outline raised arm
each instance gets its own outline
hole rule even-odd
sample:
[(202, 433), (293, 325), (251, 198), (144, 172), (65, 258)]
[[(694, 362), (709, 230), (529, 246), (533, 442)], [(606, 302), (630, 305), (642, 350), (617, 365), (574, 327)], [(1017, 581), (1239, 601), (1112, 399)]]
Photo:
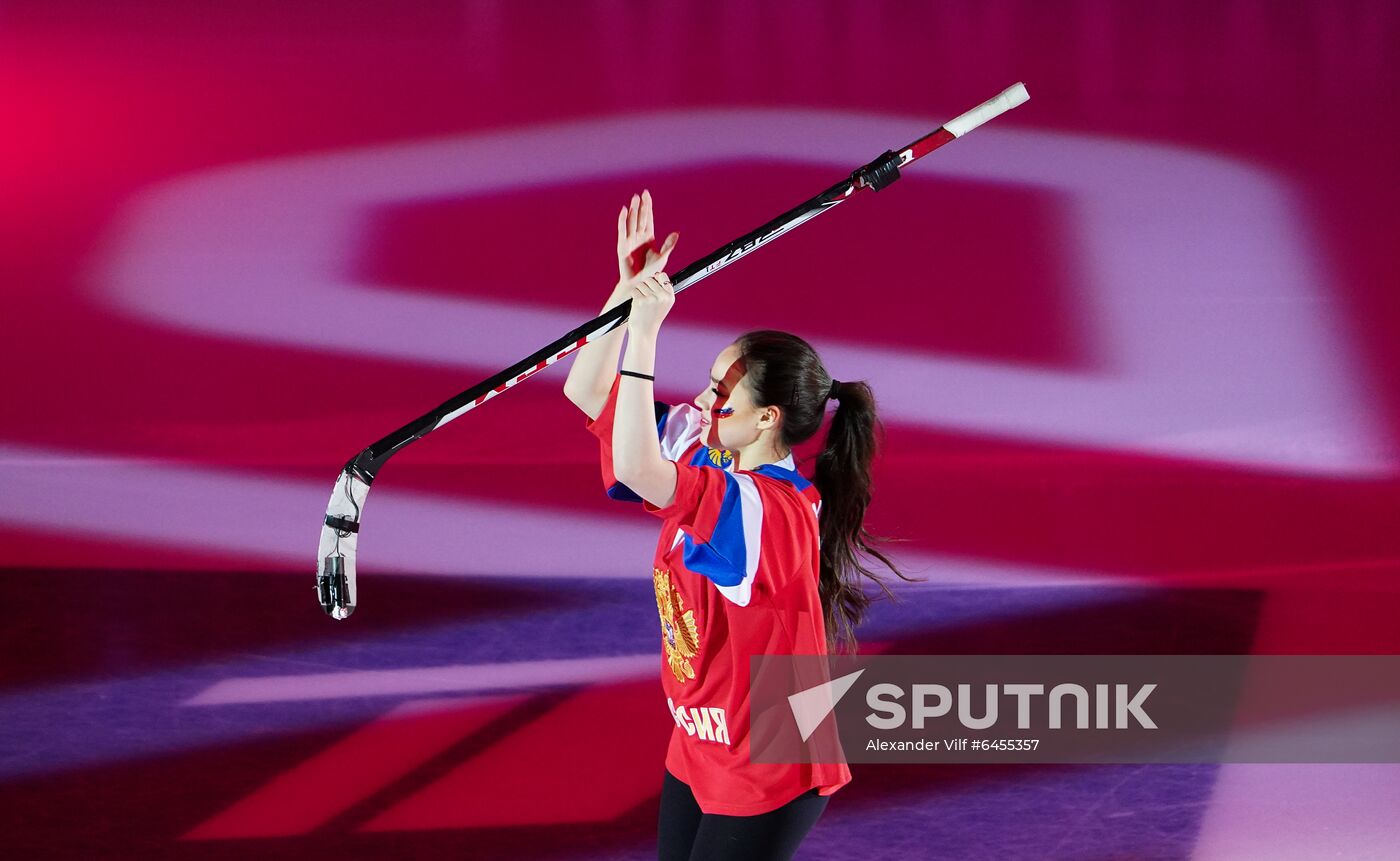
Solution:
[[(634, 195), (629, 205), (620, 210), (617, 220), (619, 280), (599, 314), (604, 313), (630, 298), (634, 280), (647, 277), (663, 270), (678, 239), (679, 233), (670, 234), (659, 251), (653, 247), (655, 236), (653, 207), (650, 192), (645, 190), (639, 195)], [(596, 420), (604, 406), (615, 375), (626, 326), (619, 326), (611, 332), (577, 351), (564, 386), (565, 395), (590, 418)]]
[[(675, 463), (663, 457), (655, 425), (653, 381), (644, 377), (625, 374), (620, 377), (613, 426), (613, 469), (615, 477), (643, 499), (655, 506), (665, 508), (674, 501), (677, 480)], [(665, 272), (631, 281), (629, 297), (633, 304), (627, 327), (630, 334), (621, 369), (649, 376), (654, 373), (656, 345), (661, 324), (674, 302), (674, 290)]]
[[(625, 325), (616, 328), (604, 336), (586, 345), (577, 351), (564, 386), (564, 394), (591, 419), (597, 420), (604, 406), (614, 377), (626, 329)], [(622, 288), (630, 286), (623, 282), (618, 284), (600, 312), (604, 313), (627, 299), (630, 295)]]

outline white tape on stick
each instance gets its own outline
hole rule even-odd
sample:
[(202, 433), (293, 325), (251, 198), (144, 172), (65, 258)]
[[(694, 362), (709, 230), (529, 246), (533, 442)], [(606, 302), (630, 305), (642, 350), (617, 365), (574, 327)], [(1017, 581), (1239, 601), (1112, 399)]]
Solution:
[(943, 128), (952, 133), (955, 137), (959, 137), (1005, 112), (1022, 104), (1028, 100), (1028, 93), (1023, 83), (1017, 83), (1000, 94), (951, 121), (944, 124)]

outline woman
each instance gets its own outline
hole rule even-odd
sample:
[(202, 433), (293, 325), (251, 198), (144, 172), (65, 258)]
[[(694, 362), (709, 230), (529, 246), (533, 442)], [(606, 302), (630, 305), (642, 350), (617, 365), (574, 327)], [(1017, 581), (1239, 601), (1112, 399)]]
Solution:
[[(872, 394), (864, 382), (835, 382), (805, 340), (780, 331), (748, 332), (718, 354), (693, 405), (654, 402), (652, 376), (659, 329), (675, 298), (664, 268), (679, 237), (674, 232), (657, 251), (650, 194), (645, 191), (618, 214), (619, 282), (602, 310), (631, 299), (626, 353), (618, 370), (623, 326), (579, 350), (565, 386), (566, 395), (588, 415), (586, 426), (600, 439), (603, 481), (610, 497), (636, 501), (663, 521), (652, 570), (662, 635), (662, 683), (675, 726), (667, 752), (660, 807), (659, 859), (788, 859), (824, 809), (829, 796), (852, 779), (846, 764), (776, 764), (749, 761), (748, 656), (759, 654), (826, 654), (842, 642), (854, 647), (854, 630), (871, 599), (858, 587), (861, 575), (885, 584), (858, 563), (857, 552), (869, 552), (901, 575), (884, 555), (870, 548), (863, 528), (877, 424)], [(829, 398), (839, 402), (811, 483), (797, 471), (791, 449), (819, 431)]]

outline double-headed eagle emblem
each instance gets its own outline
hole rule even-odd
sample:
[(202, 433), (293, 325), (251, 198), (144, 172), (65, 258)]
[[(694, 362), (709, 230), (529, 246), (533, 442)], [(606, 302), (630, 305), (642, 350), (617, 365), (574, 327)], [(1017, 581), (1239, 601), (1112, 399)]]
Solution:
[(708, 459), (712, 465), (723, 468), (727, 466), (733, 459), (733, 455), (729, 450), (725, 449), (707, 448)]
[(683, 683), (696, 677), (690, 660), (698, 656), (699, 646), (699, 637), (693, 609), (687, 610), (667, 571), (654, 568), (653, 578), (662, 634), (662, 640), (670, 668), (678, 681)]

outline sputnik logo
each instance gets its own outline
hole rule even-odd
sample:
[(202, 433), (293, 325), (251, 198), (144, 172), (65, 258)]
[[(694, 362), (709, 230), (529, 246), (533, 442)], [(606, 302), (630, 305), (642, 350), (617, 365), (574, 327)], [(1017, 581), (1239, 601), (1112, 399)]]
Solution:
[(856, 680), (865, 671), (863, 669), (788, 696), (789, 703), (794, 715), (803, 741), (805, 742), (850, 689)]

